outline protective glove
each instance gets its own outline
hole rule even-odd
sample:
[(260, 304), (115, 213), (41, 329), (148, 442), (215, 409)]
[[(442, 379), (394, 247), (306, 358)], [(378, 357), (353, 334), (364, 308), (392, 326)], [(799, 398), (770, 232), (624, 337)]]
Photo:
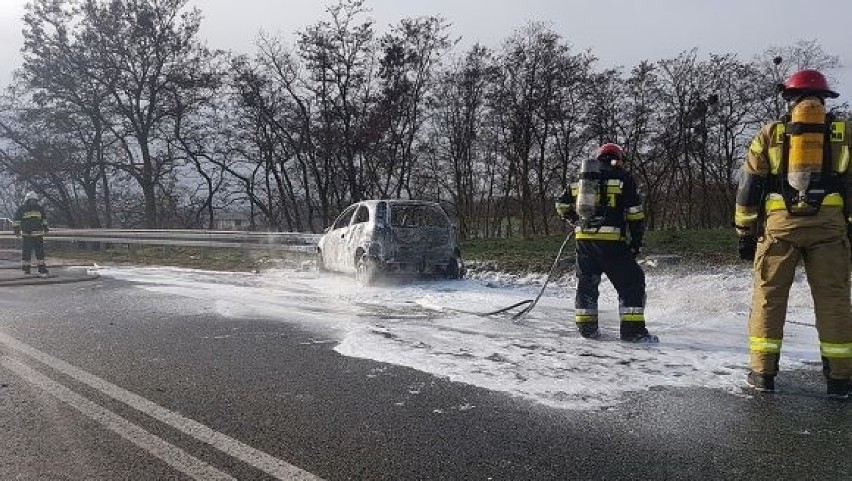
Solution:
[(755, 257), (756, 250), (757, 244), (757, 240), (754, 236), (748, 235), (744, 235), (739, 237), (738, 244), (738, 251), (740, 259), (748, 261), (753, 261)]
[(567, 203), (561, 202), (557, 202), (555, 206), (558, 216), (565, 221), (573, 224), (577, 221), (579, 217), (574, 210), (572, 205)]
[(632, 243), (629, 245), (629, 249), (634, 259), (638, 257), (641, 254), (642, 244)]

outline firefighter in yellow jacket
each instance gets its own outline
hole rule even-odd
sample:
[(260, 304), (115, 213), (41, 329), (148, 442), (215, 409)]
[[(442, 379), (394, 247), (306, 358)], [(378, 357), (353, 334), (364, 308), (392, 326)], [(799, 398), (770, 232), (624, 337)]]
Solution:
[(835, 119), (825, 109), (825, 99), (838, 97), (822, 74), (814, 70), (802, 70), (794, 74), (784, 83), (781, 94), (788, 103), (788, 112), (784, 119), (764, 126), (751, 143), (741, 174), (736, 203), (735, 219), (741, 258), (754, 262), (753, 298), (749, 320), (751, 371), (747, 378), (748, 384), (758, 391), (773, 392), (779, 361), (789, 292), (797, 264), (803, 260), (812, 295), (828, 396), (847, 399), (852, 375), (852, 305), (850, 301), (850, 234), (852, 230), (852, 171), (849, 167), (852, 142), (852, 122)]

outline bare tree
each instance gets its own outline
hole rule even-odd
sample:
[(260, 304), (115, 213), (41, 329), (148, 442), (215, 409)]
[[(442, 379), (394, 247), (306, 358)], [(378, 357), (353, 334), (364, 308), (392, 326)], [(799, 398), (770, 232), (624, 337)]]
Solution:
[(186, 8), (188, 0), (85, 0), (81, 2), (66, 0), (35, 0), (26, 18), (24, 56), (24, 69), (30, 76), (34, 85), (48, 89), (51, 96), (73, 96), (77, 85), (95, 85), (85, 91), (90, 98), (75, 100), (75, 105), (89, 105), (88, 114), (110, 131), (123, 148), (123, 159), (113, 164), (136, 179), (143, 194), (146, 226), (153, 227), (159, 225), (156, 188), (172, 166), (173, 159), (168, 155), (166, 143), (176, 111), (175, 98), (189, 94), (197, 85), (186, 80), (202, 73), (192, 70), (207, 63), (202, 59), (210, 54), (196, 39), (200, 23), (200, 11)]
[(569, 48), (562, 41), (560, 36), (542, 24), (531, 23), (508, 38), (497, 61), (499, 72), (491, 102), (498, 122), (505, 154), (517, 185), (518, 205), (520, 210), (519, 231), (522, 238), (537, 233), (535, 218), (538, 206), (553, 194), (550, 184), (556, 176), (556, 171), (548, 166), (549, 142), (558, 124), (555, 111), (559, 105), (560, 82)]
[(252, 227), (319, 231), (347, 204), (368, 197), (423, 197), (441, 201), (453, 211), (463, 236), (535, 236), (553, 231), (552, 198), (596, 145), (610, 140), (626, 147), (628, 163), (645, 190), (649, 225), (655, 229), (727, 226), (738, 168), (754, 130), (784, 110), (774, 86), (793, 71), (807, 67), (830, 72), (841, 63), (812, 39), (769, 49), (748, 63), (731, 54), (700, 55), (696, 49), (629, 68), (597, 69), (592, 51), (574, 53), (563, 38), (546, 24), (532, 23), (512, 33), (495, 52), (477, 44), (446, 67), (456, 41), (449, 37), (447, 21), (439, 17), (408, 18), (378, 33), (363, 0), (339, 0), (327, 9), (328, 17), (299, 32), (293, 45), (261, 34), (253, 56), (229, 56), (208, 50), (198, 40), (201, 13), (185, 0), (32, 0), (25, 18), (24, 62), (16, 83), (0, 104), (0, 172), (4, 181), (39, 190), (68, 225), (122, 225), (214, 227), (217, 214), (230, 207), (250, 209)]
[(491, 51), (478, 44), (472, 47), (461, 61), (457, 62), (441, 74), (435, 96), (432, 137), (429, 166), (435, 174), (436, 180), (447, 195), (455, 213), (461, 238), (483, 234), (482, 228), (476, 225), (476, 196), (485, 186), (483, 179), (484, 170), (479, 136), (483, 128), (482, 119), (485, 114), (485, 97), (491, 68)]
[(404, 19), (379, 39), (379, 51), (376, 94), (377, 100), (373, 103), (365, 128), (370, 144), (364, 146), (364, 171), (369, 195), (382, 198), (412, 196), (412, 175), (426, 172), (422, 167), (418, 172), (417, 143), (421, 140), (422, 126), (428, 118), (426, 111), (432, 92), (434, 75), (441, 58), (453, 44), (445, 32), (449, 25), (441, 17), (422, 17), (410, 19)]
[(839, 56), (827, 53), (817, 39), (801, 39), (788, 46), (773, 46), (768, 48), (754, 58), (753, 63), (758, 79), (758, 85), (762, 87), (758, 92), (760, 102), (754, 107), (755, 122), (762, 123), (781, 118), (787, 108), (778, 94), (780, 86), (792, 73), (804, 69), (816, 69), (830, 75), (831, 70), (841, 67)]
[(308, 86), (316, 100), (316, 118), (318, 125), (316, 132), (317, 156), (322, 159), (328, 158), (342, 171), (345, 189), (336, 189), (329, 192), (339, 205), (362, 199), (364, 190), (359, 152), (364, 138), (363, 127), (370, 97), (373, 72), (375, 62), (373, 21), (369, 19), (360, 20), (367, 12), (363, 0), (343, 0), (327, 9), (331, 19), (327, 21), (321, 21), (300, 33), (298, 52), (304, 62), (309, 82)]

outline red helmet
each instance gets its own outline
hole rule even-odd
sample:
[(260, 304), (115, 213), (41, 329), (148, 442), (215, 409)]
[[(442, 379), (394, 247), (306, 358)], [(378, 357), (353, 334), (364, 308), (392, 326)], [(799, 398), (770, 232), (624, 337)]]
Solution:
[(781, 95), (786, 100), (805, 95), (812, 95), (824, 98), (835, 98), (840, 95), (836, 92), (830, 90), (827, 80), (818, 70), (805, 69), (797, 72), (791, 75), (784, 84)]
[(605, 143), (598, 148), (595, 152), (595, 158), (599, 160), (615, 160), (623, 162), (624, 160), (624, 153), (622, 148), (618, 145), (614, 143)]

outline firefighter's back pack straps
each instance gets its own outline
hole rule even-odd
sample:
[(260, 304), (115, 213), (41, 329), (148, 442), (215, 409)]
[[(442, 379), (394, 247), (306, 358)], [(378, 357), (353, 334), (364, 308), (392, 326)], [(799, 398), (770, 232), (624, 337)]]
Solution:
[(826, 120), (824, 136), (823, 167), (822, 178), (824, 182), (825, 192), (820, 202), (821, 204), (825, 203), (825, 197), (829, 194), (836, 194), (840, 196), (844, 210), (846, 207), (846, 190), (843, 181), (843, 175), (847, 167), (840, 165), (835, 165), (832, 146), (833, 126), (835, 123), (835, 116), (830, 112), (826, 114)]
[(781, 138), (781, 160), (778, 173), (773, 177), (771, 184), (773, 189), (781, 194), (788, 212), (790, 211), (790, 203), (786, 179), (787, 174), (789, 170), (789, 165), (790, 135), (787, 131), (787, 127), (790, 123), (790, 115), (787, 114), (780, 125), (776, 125), (775, 129), (783, 128)]
[[(790, 115), (785, 115), (783, 123), (776, 125), (776, 129), (782, 128), (781, 141), (781, 159), (779, 172), (774, 175), (770, 173), (770, 183), (771, 189), (781, 194), (787, 211), (791, 215), (815, 215), (819, 210), (825, 198), (829, 194), (838, 193), (843, 194), (839, 181), (840, 176), (836, 172), (833, 163), (831, 143), (834, 117), (831, 113), (826, 113), (825, 124), (809, 124), (794, 122), (790, 122)], [(788, 182), (786, 178), (789, 171), (790, 135), (803, 133), (820, 133), (824, 135), (822, 158), (822, 169), (820, 176), (821, 189), (808, 190), (806, 198), (810, 209), (804, 212), (793, 209), (793, 200)]]
[(833, 163), (831, 143), (832, 129), (832, 125), (834, 121), (834, 117), (831, 113), (827, 113), (824, 129), (823, 158), (822, 173), (822, 178), (825, 182), (827, 191), (836, 192), (840, 191), (837, 181), (837, 173)]
[(608, 204), (609, 194), (608, 189), (609, 179), (602, 176), (599, 182), (599, 194), (598, 202), (599, 216), (606, 217), (608, 209)]

